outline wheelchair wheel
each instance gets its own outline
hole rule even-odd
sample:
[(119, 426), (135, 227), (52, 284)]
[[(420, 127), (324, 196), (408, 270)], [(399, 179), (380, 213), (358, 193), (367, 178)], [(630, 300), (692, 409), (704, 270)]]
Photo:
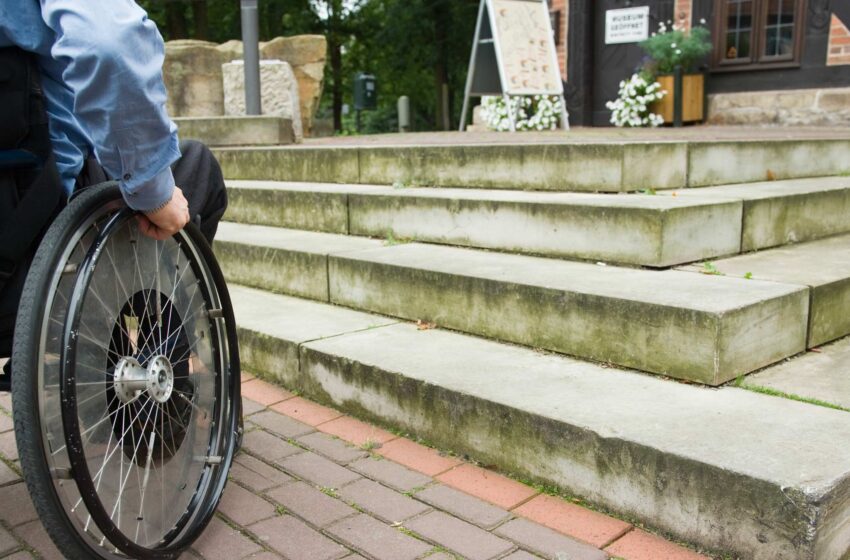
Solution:
[(222, 494), (238, 436), (240, 372), (234, 319), (224, 280), (209, 247), (197, 228), (191, 225), (167, 241), (156, 241), (140, 234), (134, 214), (123, 205), (117, 184), (104, 184), (82, 191), (54, 222), (40, 246), (28, 276), (20, 306), (13, 351), (13, 407), (16, 437), (25, 479), (45, 528), (64, 555), (71, 559), (175, 558), (198, 537), (210, 520)]

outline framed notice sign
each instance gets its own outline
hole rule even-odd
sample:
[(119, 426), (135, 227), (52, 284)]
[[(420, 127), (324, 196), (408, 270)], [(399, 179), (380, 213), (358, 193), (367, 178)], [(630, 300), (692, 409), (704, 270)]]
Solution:
[(606, 11), (605, 45), (616, 44), (633, 43), (640, 42), (647, 39), (649, 35), (649, 6), (611, 10)]
[[(466, 87), (460, 130), (464, 130), (471, 96), (552, 95), (560, 96), (562, 101), (562, 128), (569, 128), (563, 96), (564, 92), (547, 0), (481, 0)], [(515, 115), (510, 115), (512, 127), (515, 121)]]

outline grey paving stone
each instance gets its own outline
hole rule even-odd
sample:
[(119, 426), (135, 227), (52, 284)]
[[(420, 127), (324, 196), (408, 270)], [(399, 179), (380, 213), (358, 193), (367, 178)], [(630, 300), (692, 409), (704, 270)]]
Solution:
[(327, 532), (348, 545), (378, 560), (413, 560), (427, 553), (432, 547), (427, 544), (385, 524), (365, 514), (361, 514), (343, 520), (329, 527)]
[(0, 526), (0, 554), (8, 553), (20, 548), (20, 544), (11, 533), (10, 533), (4, 528)]
[(14, 426), (12, 418), (8, 414), (0, 413), (0, 432), (4, 432), (12, 430)]
[(234, 480), (256, 492), (261, 492), (288, 482), (293, 479), (285, 473), (266, 463), (246, 454), (240, 454), (235, 460), (229, 474)]
[(324, 493), (310, 485), (299, 481), (274, 489), (267, 494), (270, 498), (284, 506), (289, 511), (304, 519), (315, 526), (324, 527), (341, 519), (356, 513), (357, 511), (343, 502)]
[(31, 521), (14, 529), (17, 534), (29, 547), (33, 549), (41, 556), (42, 560), (64, 560), (64, 555), (60, 553), (44, 529), (40, 521)]
[(285, 470), (300, 478), (326, 488), (339, 488), (344, 485), (360, 478), (358, 474), (339, 465), (321, 456), (311, 452), (304, 453), (285, 459), (279, 463)]
[(18, 460), (19, 456), (15, 439), (15, 435), (13, 431), (10, 431), (0, 434), (0, 454), (7, 459), (14, 461)]
[(243, 445), (243, 450), (269, 461), (276, 461), (303, 452), (299, 447), (292, 445), (280, 438), (262, 430), (257, 429), (249, 432), (245, 435)]
[[(503, 558), (502, 560), (540, 560), (540, 557), (527, 552), (522, 550), (519, 550)], [(559, 558), (555, 560), (560, 560)]]
[(460, 554), (472, 560), (487, 560), (501, 556), (515, 548), (513, 544), (466, 522), (442, 512), (435, 511), (405, 523), (405, 527), (424, 537)]
[(251, 416), (250, 421), (260, 426), (273, 433), (281, 436), (285, 438), (296, 438), (314, 432), (314, 428), (289, 417), (270, 410), (267, 410)]
[(251, 527), (251, 531), (263, 542), (289, 560), (334, 560), (346, 556), (350, 551), (323, 535), (317, 532), (301, 521), (287, 515), (266, 520)]
[(486, 529), (490, 529), (512, 516), (509, 512), (465, 493), (443, 485), (436, 485), (427, 488), (415, 494), (416, 498), (463, 519)]
[(247, 526), (262, 520), (276, 515), (275, 506), (252, 492), (234, 484), (229, 484), (226, 489), (218, 510), (236, 523), (243, 526)]
[(320, 432), (316, 432), (298, 438), (297, 441), (320, 454), (325, 456), (336, 462), (344, 464), (366, 457), (368, 454), (362, 450), (349, 444), (342, 440), (333, 436)]
[(250, 399), (244, 398), (242, 399), (243, 407), (243, 417), (248, 417), (261, 411), (266, 410), (265, 406)]
[(589, 545), (576, 541), (547, 528), (524, 519), (517, 519), (508, 522), (494, 531), (498, 535), (505, 537), (535, 552), (551, 557), (565, 556), (571, 560), (606, 560), (608, 557), (606, 553)]
[(0, 462), (0, 484), (5, 484), (16, 481), (21, 480), (17, 473), (10, 468), (6, 463)]
[[(34, 557), (30, 552), (22, 550), (22, 551), (17, 552), (8, 556), (3, 557), (3, 560), (32, 560)], [(181, 559), (183, 558), (181, 555)]]
[(423, 487), (433, 481), (433, 479), (424, 475), (411, 470), (389, 460), (383, 459), (377, 459), (369, 457), (357, 461), (349, 465), (353, 469), (367, 476), (403, 492), (407, 492), (419, 487)]
[(218, 518), (213, 518), (206, 530), (193, 546), (194, 550), (201, 554), (207, 560), (230, 560), (239, 559), (251, 554), (263, 551), (262, 547)]
[(0, 487), (0, 504), (15, 504), (15, 507), (0, 507), (0, 519), (8, 525), (13, 527), (24, 523), (38, 519), (38, 517), (25, 484), (21, 482), (11, 485)]
[(389, 523), (397, 523), (423, 513), (432, 508), (407, 496), (368, 479), (361, 479), (340, 489), (338, 493), (343, 499), (354, 503), (371, 514)]

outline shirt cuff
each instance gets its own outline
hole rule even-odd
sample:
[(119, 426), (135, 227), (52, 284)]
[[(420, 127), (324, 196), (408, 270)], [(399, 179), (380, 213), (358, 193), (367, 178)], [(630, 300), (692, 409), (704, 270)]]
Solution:
[(163, 171), (149, 180), (135, 187), (133, 192), (128, 192), (123, 180), (120, 185), (125, 200), (128, 206), (133, 209), (138, 211), (145, 212), (161, 208), (165, 204), (171, 199), (175, 185), (173, 174), (170, 167), (166, 167)]

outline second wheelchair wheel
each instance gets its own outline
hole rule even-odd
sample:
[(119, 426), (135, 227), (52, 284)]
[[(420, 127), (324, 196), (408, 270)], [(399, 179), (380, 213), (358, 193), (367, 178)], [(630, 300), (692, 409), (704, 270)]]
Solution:
[(206, 242), (192, 226), (163, 242), (142, 236), (133, 213), (124, 207), (115, 184), (90, 188), (74, 199), (49, 230), (36, 256), (22, 297), (13, 356), (13, 409), (24, 476), (47, 531), (68, 558), (175, 558), (201, 533), (211, 517), (223, 491), (236, 442), (238, 425), (239, 363), (233, 316), (223, 279)]

